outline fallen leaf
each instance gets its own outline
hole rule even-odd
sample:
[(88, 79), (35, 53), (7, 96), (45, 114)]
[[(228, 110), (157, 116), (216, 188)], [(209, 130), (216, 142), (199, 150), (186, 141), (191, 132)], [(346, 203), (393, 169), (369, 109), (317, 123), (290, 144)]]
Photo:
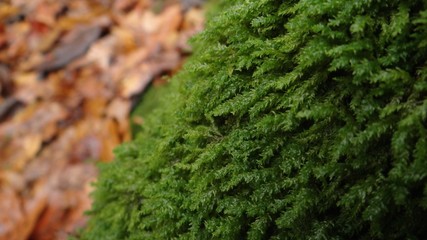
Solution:
[(77, 229), (76, 223), (82, 227), (88, 218), (82, 214), (91, 207), (91, 200), (89, 196), (90, 189), (88, 186), (93, 181), (97, 171), (93, 165), (89, 164), (76, 164), (65, 169), (64, 173), (56, 178), (55, 184), (53, 184), (51, 193), (49, 194), (47, 206), (36, 225), (31, 235), (31, 238), (38, 239), (62, 239), (61, 236), (66, 237), (63, 239), (67, 239), (67, 234), (61, 234), (61, 229), (63, 225), (67, 226), (62, 231), (70, 232)]
[[(8, 0), (6, 4), (0, 2), (0, 14), (6, 21), (0, 23), (0, 111), (3, 116), (0, 129), (0, 240), (49, 239), (67, 239), (67, 235), (86, 224), (84, 213), (92, 205), (88, 194), (91, 190), (90, 184), (96, 177), (94, 161), (110, 162), (115, 158), (113, 150), (118, 144), (131, 139), (129, 115), (131, 110), (131, 103), (135, 96), (141, 94), (151, 81), (176, 72), (180, 67), (186, 51), (183, 47), (189, 37), (201, 28), (202, 16), (201, 10), (182, 11), (180, 1), (124, 0), (83, 0), (65, 1), (43, 0)], [(164, 3), (157, 13), (152, 12), (158, 2)], [(132, 121), (143, 124), (143, 119), (136, 117)], [(157, 80), (157, 85), (166, 80)]]
[(19, 196), (11, 187), (5, 186), (6, 185), (1, 183), (0, 190), (0, 199), (2, 199), (0, 202), (0, 212), (3, 214), (0, 214), (0, 240), (6, 240), (21, 239), (23, 238), (18, 238), (19, 232), (18, 234), (15, 230), (20, 221), (24, 218), (25, 214), (22, 210), (20, 205), (21, 201)]
[(102, 116), (106, 107), (107, 103), (107, 99), (102, 97), (93, 97), (95, 98), (90, 98), (85, 100), (83, 104), (83, 109), (86, 116), (93, 117), (98, 117), (102, 118)]
[(202, 9), (192, 8), (188, 11), (187, 11), (184, 17), (182, 28), (179, 34), (178, 46), (182, 51), (187, 52), (191, 51), (191, 48), (188, 43), (188, 39), (202, 30), (204, 26), (204, 12)]
[(61, 35), (62, 31), (58, 29), (54, 29), (54, 30), (48, 32), (42, 39), (39, 45), (38, 50), (42, 52), (45, 52), (51, 49), (53, 46), (58, 40)]
[(18, 138), (22, 136), (34, 133), (38, 133), (42, 129), (49, 124), (58, 122), (67, 117), (67, 112), (57, 103), (51, 102), (53, 103), (44, 103), (34, 104), (28, 107), (24, 110), (15, 115), (10, 121), (4, 124), (0, 125), (0, 139), (2, 138), (9, 137)]
[(26, 184), (22, 175), (14, 171), (2, 171), (4, 172), (0, 172), (0, 186), (7, 186), (13, 188), (14, 191), (18, 192), (22, 192), (25, 190)]
[(4, 22), (9, 18), (17, 14), (18, 14), (19, 10), (17, 7), (10, 5), (6, 3), (0, 3), (0, 22)]
[(28, 22), (21, 22), (19, 23), (13, 24), (12, 26), (7, 28), (6, 32), (8, 41), (8, 48), (6, 49), (7, 53), (8, 60), (11, 61), (19, 59), (24, 56), (25, 56), (29, 49), (27, 39), (30, 32), (30, 26)]
[(136, 0), (115, 0), (113, 4), (113, 9), (115, 10), (124, 11), (131, 8), (133, 6), (139, 2)]
[(95, 63), (99, 67), (105, 71), (108, 71), (111, 65), (112, 65), (113, 53), (116, 49), (117, 43), (117, 39), (115, 36), (111, 35), (101, 39), (92, 45), (89, 50), (82, 62), (78, 67), (83, 67), (92, 63)]
[(71, 152), (70, 161), (72, 163), (81, 162), (90, 159), (95, 160), (99, 160), (101, 157), (102, 141), (104, 140), (100, 137), (96, 136), (96, 133), (92, 133), (92, 135), (87, 134), (87, 135), (82, 137), (76, 144), (72, 153)]
[(78, 95), (82, 97), (87, 99), (92, 98), (99, 98), (110, 99), (113, 95), (113, 89), (109, 88), (107, 84), (102, 79), (98, 77), (99, 74), (96, 69), (86, 69), (87, 72), (83, 73), (82, 74), (75, 84), (75, 90), (77, 91)]
[[(136, 17), (133, 15), (128, 16), (123, 22), (127, 22), (121, 24), (127, 24), (133, 26), (141, 26), (141, 27), (145, 34), (150, 35), (148, 34), (153, 34), (159, 31), (161, 21), (162, 20), (157, 17), (156, 18), (156, 14), (150, 11), (145, 11), (141, 17)], [(138, 21), (138, 23), (135, 22)]]
[(113, 150), (121, 143), (125, 141), (130, 141), (130, 133), (129, 129), (130, 127), (127, 119), (123, 119), (118, 123), (112, 119), (109, 119), (104, 123), (105, 129), (103, 132), (103, 146), (101, 156), (101, 160), (105, 162), (113, 161), (114, 155)]
[(130, 30), (123, 28), (117, 28), (117, 27), (112, 29), (112, 34), (117, 37), (119, 50), (126, 54), (127, 53), (129, 53), (134, 50), (138, 47), (138, 45), (136, 41), (135, 36)]
[(175, 4), (168, 7), (163, 11), (159, 17), (160, 25), (158, 32), (155, 36), (156, 40), (160, 42), (164, 48), (168, 50), (176, 48), (176, 44), (178, 37), (178, 30), (181, 24), (183, 18), (181, 12), (181, 8), (179, 4)]
[(11, 97), (4, 100), (0, 100), (0, 121), (4, 119), (13, 109), (14, 107), (18, 106), (20, 102), (15, 98)]
[(183, 0), (182, 3), (182, 7), (184, 11), (190, 10), (191, 12), (191, 9), (195, 9), (197, 7), (201, 7), (202, 5), (206, 0)]
[(7, 36), (5, 31), (5, 27), (4, 24), (0, 23), (0, 48), (2, 48), (6, 46), (7, 42)]
[(31, 73), (19, 73), (14, 75), (13, 78), (13, 82), (17, 87), (34, 86), (36, 83), (37, 85), (37, 74), (33, 72), (29, 72)]
[(102, 27), (96, 26), (92, 26), (90, 27), (83, 27), (77, 28), (68, 35), (66, 40), (61, 43), (61, 45), (56, 48), (50, 53), (46, 57), (43, 63), (38, 67), (38, 71), (45, 72), (56, 70), (64, 66), (73, 60), (79, 57), (84, 54), (92, 43), (100, 36)]
[(130, 113), (131, 105), (130, 101), (128, 100), (118, 98), (113, 100), (107, 108), (106, 112), (107, 116), (111, 118), (116, 120), (119, 124), (118, 128), (121, 135), (123, 139), (128, 140), (130, 136), (129, 131), (129, 122), (127, 118), (128, 117)]
[(56, 22), (56, 16), (59, 11), (63, 8), (63, 4), (59, 1), (54, 1), (56, 2), (51, 2), (48, 4), (39, 4), (34, 11), (32, 11), (30, 17), (29, 15), (30, 20), (36, 21), (42, 23), (43, 23), (48, 26), (53, 26)]
[(27, 162), (31, 160), (37, 154), (41, 147), (42, 141), (42, 136), (38, 135), (26, 135), (21, 141), (18, 148), (17, 148), (13, 158), (10, 160), (13, 161), (9, 163), (9, 169), (19, 172), (26, 166)]
[(139, 93), (145, 89), (153, 78), (153, 73), (149, 71), (148, 65), (146, 64), (140, 67), (140, 68), (135, 70), (131, 73), (126, 76), (120, 83), (120, 96), (127, 98), (131, 97), (136, 94)]

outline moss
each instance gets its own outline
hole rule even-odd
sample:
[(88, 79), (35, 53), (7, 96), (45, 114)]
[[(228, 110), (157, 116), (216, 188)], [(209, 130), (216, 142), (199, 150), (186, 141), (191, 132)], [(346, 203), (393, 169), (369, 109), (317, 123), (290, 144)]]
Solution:
[[(143, 93), (142, 98), (138, 100), (135, 108), (131, 114), (131, 119), (139, 118), (143, 120), (149, 118), (153, 114), (155, 115), (156, 110), (162, 107), (163, 99), (167, 97), (170, 91), (168, 84), (163, 84), (159, 85), (150, 85), (147, 90)], [(135, 138), (142, 129), (143, 122), (136, 122), (131, 120), (132, 134)]]
[(232, 0), (225, 3), (209, 22), (206, 30), (194, 40), (195, 53), (182, 72), (172, 81), (171, 94), (158, 111), (150, 117), (136, 140), (117, 149), (117, 161), (103, 167), (97, 186), (90, 224), (83, 235), (87, 239), (381, 239), (422, 239), (427, 233), (424, 224), (427, 220), (427, 98), (427, 13), (425, 1), (417, 0), (406, 1), (388, 0), (365, 1), (323, 0), (280, 1), (276, 0)]

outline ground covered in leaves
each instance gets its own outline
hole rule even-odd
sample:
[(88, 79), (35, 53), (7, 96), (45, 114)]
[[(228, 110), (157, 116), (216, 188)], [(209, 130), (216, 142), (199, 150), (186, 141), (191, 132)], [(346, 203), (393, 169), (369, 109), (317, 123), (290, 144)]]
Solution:
[[(114, 159), (113, 150), (118, 144), (131, 139), (129, 113), (146, 87), (152, 82), (162, 84), (165, 75), (170, 75), (179, 69), (185, 57), (191, 51), (186, 41), (203, 27), (203, 14), (198, 1), (124, 0), (115, 1), (57, 0), (12, 0), (0, 1), (0, 240), (27, 239), (65, 239), (79, 228), (85, 225), (86, 219), (83, 213), (92, 205), (89, 196), (91, 182), (96, 179), (97, 173), (95, 165), (97, 161), (107, 162)], [(144, 120), (136, 115), (133, 123), (142, 124)]]

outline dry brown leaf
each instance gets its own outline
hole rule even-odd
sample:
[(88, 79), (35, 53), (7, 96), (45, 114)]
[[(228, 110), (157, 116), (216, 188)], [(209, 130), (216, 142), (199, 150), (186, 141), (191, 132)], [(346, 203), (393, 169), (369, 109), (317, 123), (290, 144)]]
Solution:
[(85, 100), (83, 104), (83, 109), (85, 116), (93, 117), (97, 117), (102, 118), (107, 104), (107, 99), (106, 99), (102, 97), (96, 97), (94, 98), (90, 98)]
[(61, 231), (69, 231), (75, 230), (77, 224), (82, 225), (81, 221), (86, 221), (82, 213), (90, 208), (91, 202), (87, 192), (88, 188), (86, 187), (93, 179), (96, 175), (96, 170), (94, 166), (90, 164), (78, 164), (67, 167), (61, 175), (57, 176), (55, 182), (49, 195), (46, 209), (41, 216), (35, 227), (31, 237), (37, 239), (56, 239), (60, 238), (59, 234), (64, 225), (68, 226)]
[[(67, 209), (67, 218), (64, 223), (63, 229), (66, 233), (64, 237), (64, 240), (69, 238), (70, 233), (73, 233), (85, 227), (88, 217), (85, 213), (91, 209), (92, 203), (92, 199), (90, 195), (94, 190), (93, 183), (96, 179), (97, 173), (91, 175), (85, 173), (85, 177), (91, 176), (91, 178), (86, 180), (85, 183), (80, 185), (80, 187), (83, 187), (81, 191), (80, 188), (77, 194), (72, 193), (73, 195), (78, 197), (78, 201), (76, 205), (74, 205), (71, 209)], [(92, 164), (86, 164), (85, 166), (94, 168)]]
[(4, 24), (0, 23), (0, 48), (5, 47), (7, 43), (7, 36), (5, 31), (5, 27)]
[(13, 81), (14, 83), (18, 88), (28, 86), (33, 86), (37, 84), (37, 74), (33, 72), (28, 72), (30, 73), (16, 73), (13, 77)]
[(113, 4), (113, 9), (116, 10), (123, 11), (130, 8), (139, 2), (137, 1), (139, 0), (115, 0)]
[(52, 95), (49, 89), (51, 89), (45, 86), (50, 84), (47, 82), (42, 82), (38, 81), (38, 74), (34, 72), (26, 73), (17, 72), (14, 77), (14, 83), (17, 89), (14, 94), (15, 98), (24, 103), (31, 105), (35, 103), (37, 99), (43, 96), (48, 96)]
[(149, 63), (150, 65), (150, 71), (152, 71), (154, 75), (158, 75), (169, 70), (170, 71), (175, 70), (181, 63), (181, 58), (180, 53), (176, 50), (174, 51), (170, 51), (154, 59)]
[(191, 48), (188, 44), (188, 40), (189, 38), (202, 30), (204, 26), (204, 11), (201, 9), (193, 8), (186, 12), (184, 18), (181, 31), (180, 31), (178, 43), (179, 48), (186, 52), (190, 51), (192, 49)]
[(0, 97), (8, 95), (11, 92), (12, 88), (12, 83), (10, 69), (6, 65), (2, 64), (0, 64)]
[[(112, 149), (121, 142), (119, 130), (112, 119), (101, 119), (90, 117), (88, 117), (76, 124), (71, 133), (74, 134), (74, 140), (69, 144), (73, 146), (73, 149), (81, 149), (71, 154), (73, 162), (81, 162), (90, 159), (106, 161), (111, 161), (113, 157)], [(91, 146), (91, 150), (87, 148)]]
[(111, 118), (116, 120), (119, 124), (119, 129), (120, 137), (121, 135), (124, 139), (128, 140), (129, 134), (129, 122), (127, 117), (128, 117), (130, 113), (131, 105), (130, 101), (125, 99), (115, 98), (109, 105), (106, 111), (107, 116)]
[(44, 182), (36, 183), (28, 196), (25, 196), (25, 201), (21, 198), (19, 194), (9, 187), (4, 185), (0, 189), (0, 196), (2, 200), (0, 203), (0, 210), (2, 213), (0, 217), (1, 226), (0, 231), (0, 240), (24, 240), (29, 236), (38, 217), (45, 207), (47, 198), (47, 186)]
[(89, 50), (81, 64), (80, 67), (84, 67), (84, 65), (88, 65), (92, 63), (94, 63), (104, 71), (108, 71), (111, 65), (111, 61), (113, 57), (113, 53), (116, 49), (117, 43), (117, 37), (113, 36), (114, 35), (111, 35), (99, 40), (91, 46)]
[[(19, 172), (23, 169), (32, 158), (34, 158), (40, 149), (42, 142), (42, 136), (36, 134), (34, 135), (27, 135), (22, 139), (18, 142), (14, 152), (11, 158), (6, 161), (7, 165), (7, 169), (10, 169), (14, 171)], [(15, 147), (11, 146), (9, 147), (13, 149)]]
[(14, 191), (18, 192), (22, 192), (25, 190), (26, 184), (22, 175), (14, 171), (7, 170), (9, 171), (4, 171), (0, 172), (0, 188), (3, 188), (4, 186), (11, 187)]
[(28, 22), (22, 22), (14, 24), (11, 27), (7, 28), (6, 32), (8, 41), (7, 56), (10, 60), (15, 60), (20, 58), (23, 56), (25, 56), (29, 48), (28, 45), (27, 38), (30, 32), (30, 26)]
[(198, 7), (201, 7), (205, 1), (206, 0), (183, 0), (181, 1), (183, 6), (182, 5), (183, 10), (187, 11), (188, 10), (194, 9)]
[(101, 157), (102, 145), (102, 141), (101, 137), (97, 136), (95, 132), (91, 132), (84, 136), (77, 142), (76, 143), (70, 157), (70, 162), (74, 163), (77, 162), (81, 162), (87, 160), (99, 160)]
[(48, 4), (39, 4), (36, 8), (30, 15), (30, 19), (39, 22), (46, 24), (48, 26), (53, 26), (56, 22), (56, 16), (59, 11), (63, 8), (63, 4), (59, 1), (55, 1)]
[(58, 69), (62, 67), (84, 54), (92, 43), (100, 36), (102, 27), (97, 26), (93, 26), (89, 27), (83, 27), (77, 28), (68, 35), (66, 36), (64, 41), (56, 48), (50, 53), (46, 57), (43, 63), (39, 67), (38, 65), (38, 70), (43, 72), (50, 71)]
[(26, 197), (24, 203), (23, 202), (24, 218), (16, 228), (20, 230), (18, 232), (21, 238), (17, 239), (27, 239), (31, 233), (40, 215), (46, 207), (48, 196), (50, 189), (50, 184), (47, 180), (43, 179), (35, 183), (31, 190), (30, 194)]
[(117, 122), (111, 119), (107, 119), (104, 124), (105, 126), (105, 130), (103, 133), (103, 146), (101, 156), (101, 160), (105, 162), (112, 161), (114, 158), (113, 149), (117, 147), (120, 143), (125, 141), (129, 141), (130, 139), (129, 125), (127, 119), (124, 119), (117, 125)]
[(162, 43), (163, 47), (168, 50), (176, 48), (176, 44), (178, 37), (178, 30), (181, 24), (183, 18), (181, 12), (181, 6), (177, 4), (169, 6), (165, 9), (159, 17), (161, 26), (156, 36), (156, 40)]
[[(145, 11), (141, 17), (142, 18), (138, 18), (131, 16), (134, 18), (129, 17), (125, 20), (127, 25), (136, 26), (140, 26), (144, 33), (148, 35), (153, 34), (159, 31), (159, 29), (161, 26), (161, 19), (156, 16), (156, 14), (150, 11)], [(139, 21), (136, 24), (135, 21)]]
[(66, 118), (68, 113), (63, 107), (57, 103), (53, 102), (51, 103), (44, 103), (34, 104), (26, 108), (22, 111), (15, 115), (12, 120), (4, 124), (0, 125), (0, 139), (5, 138), (18, 138), (25, 135), (34, 134), (38, 133), (49, 124), (58, 122)]
[(153, 78), (153, 74), (149, 69), (147, 64), (145, 64), (131, 73), (124, 77), (120, 83), (120, 96), (124, 97), (125, 98), (129, 98), (143, 91), (148, 85), (152, 79)]
[(4, 3), (0, 3), (0, 22), (4, 22), (9, 18), (17, 14), (18, 14), (19, 10), (17, 7)]
[(8, 97), (10, 98), (2, 99), (0, 97), (0, 121), (4, 120), (10, 112), (12, 112), (14, 108), (16, 108), (20, 103), (17, 99), (13, 97)]
[(135, 50), (138, 46), (137, 42), (136, 41), (135, 36), (132, 31), (129, 30), (124, 28), (119, 28), (117, 27), (112, 29), (112, 34), (117, 37), (119, 50), (120, 50), (125, 54)]
[(125, 78), (128, 73), (134, 71), (135, 68), (138, 68), (139, 65), (145, 61), (156, 56), (160, 53), (160, 47), (158, 44), (154, 44), (137, 50), (130, 54), (125, 56), (122, 56), (117, 60), (118, 64), (111, 69), (111, 73), (113, 81), (118, 85), (122, 79)]
[[(153, 0), (100, 0), (92, 1), (82, 0), (66, 1), (46, 0), (11, 0), (11, 5), (26, 18), (18, 19), (13, 13), (7, 24), (0, 24), (0, 47), (7, 46), (0, 53), (0, 61), (5, 62), (8, 70), (9, 87), (5, 88), (1, 79), (0, 106), (11, 98), (21, 105), (6, 113), (4, 120), (0, 125), (0, 213), (8, 207), (7, 219), (0, 217), (0, 239), (66, 239), (66, 233), (84, 225), (86, 220), (82, 213), (89, 208), (91, 203), (88, 194), (90, 190), (89, 183), (97, 174), (89, 170), (94, 168), (91, 160), (110, 161), (114, 159), (113, 149), (122, 142), (130, 140), (129, 114), (131, 106), (130, 98), (141, 93), (150, 81), (175, 71), (181, 64), (183, 45), (190, 36), (201, 28), (201, 10), (189, 10), (185, 14), (173, 0), (168, 1), (163, 12), (153, 14)], [(49, 50), (51, 59), (45, 58), (43, 54)], [(143, 124), (143, 119), (135, 118), (137, 122)], [(102, 29), (107, 29), (100, 38)]]
[(34, 80), (38, 78), (39, 74), (33, 71), (36, 67), (40, 65), (44, 60), (44, 56), (41, 52), (37, 52), (32, 54), (27, 58), (22, 60), (18, 66), (17, 65), (17, 69), (18, 71), (14, 74), (20, 75), (22, 75), (17, 77), (26, 76), (34, 76)]
[(21, 200), (18, 194), (10, 187), (4, 184), (0, 184), (0, 199), (2, 199), (0, 202), (0, 212), (3, 214), (0, 214), (0, 240), (6, 240), (21, 239), (16, 235), (20, 234), (15, 232), (15, 230), (19, 222), (24, 218), (25, 214), (22, 210), (20, 204), (21, 206)]
[(56, 25), (59, 29), (65, 31), (69, 31), (73, 30), (76, 26), (81, 25), (86, 25), (90, 24), (93, 19), (92, 20), (92, 16), (81, 16), (79, 17), (67, 17), (59, 19)]
[(76, 85), (75, 81), (76, 75), (74, 72), (70, 72), (62, 70), (54, 73), (49, 74), (48, 79), (38, 84), (39, 87), (38, 92), (38, 98), (39, 98), (45, 101), (52, 101), (57, 102), (66, 110), (70, 109), (74, 109), (78, 107), (82, 101), (83, 97), (76, 89)]
[(50, 50), (59, 38), (61, 35), (62, 31), (56, 28), (51, 31), (50, 31), (44, 36), (39, 44), (38, 49), (41, 52), (45, 52)]
[(110, 117), (115, 119), (118, 121), (123, 120), (121, 119), (126, 119), (130, 112), (130, 105), (131, 105), (129, 100), (117, 98), (118, 99), (114, 99), (109, 105), (106, 112), (108, 117)]
[(23, 10), (23, 12), (33, 12), (36, 7), (44, 2), (50, 3), (48, 2), (50, 1), (42, 0), (30, 0), (32, 1), (24, 0), (10, 0), (12, 6), (16, 7)]
[(113, 90), (115, 90), (108, 87), (108, 86), (101, 78), (97, 77), (97, 76), (96, 72), (88, 72), (86, 76), (87, 77), (80, 77), (77, 81), (75, 85), (75, 89), (79, 96), (80, 96), (87, 99), (92, 98), (100, 98), (109, 99), (114, 95)]
[(35, 158), (28, 164), (23, 172), (24, 177), (26, 182), (32, 182), (48, 178), (51, 175), (56, 172), (61, 172), (68, 162), (72, 152), (75, 147), (75, 143), (79, 141), (80, 137), (78, 132), (75, 127), (70, 127), (62, 132), (62, 134), (56, 139), (49, 144), (49, 147), (43, 149), (39, 155)]

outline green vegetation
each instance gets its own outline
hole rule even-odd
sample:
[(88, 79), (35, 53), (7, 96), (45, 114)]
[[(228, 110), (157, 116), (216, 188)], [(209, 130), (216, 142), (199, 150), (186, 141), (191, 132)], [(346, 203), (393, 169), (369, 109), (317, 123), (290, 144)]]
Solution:
[(147, 122), (136, 140), (117, 149), (115, 163), (102, 166), (90, 223), (82, 237), (88, 239), (379, 239), (421, 239), (427, 235), (427, 97), (427, 2), (419, 0), (365, 0), (361, 1), (327, 0), (226, 0), (227, 4), (211, 18), (205, 31), (194, 40), (195, 54), (177, 77), (172, 80), (170, 94)]
[[(163, 98), (167, 98), (170, 91), (169, 84), (164, 84), (160, 85), (150, 85), (146, 91), (143, 94), (142, 98), (138, 102), (136, 107), (131, 114), (131, 118), (138, 117), (145, 119), (149, 117), (153, 114), (155, 115), (156, 109), (162, 108)], [(134, 138), (142, 129), (142, 124), (131, 121), (132, 136), (133, 134)]]

